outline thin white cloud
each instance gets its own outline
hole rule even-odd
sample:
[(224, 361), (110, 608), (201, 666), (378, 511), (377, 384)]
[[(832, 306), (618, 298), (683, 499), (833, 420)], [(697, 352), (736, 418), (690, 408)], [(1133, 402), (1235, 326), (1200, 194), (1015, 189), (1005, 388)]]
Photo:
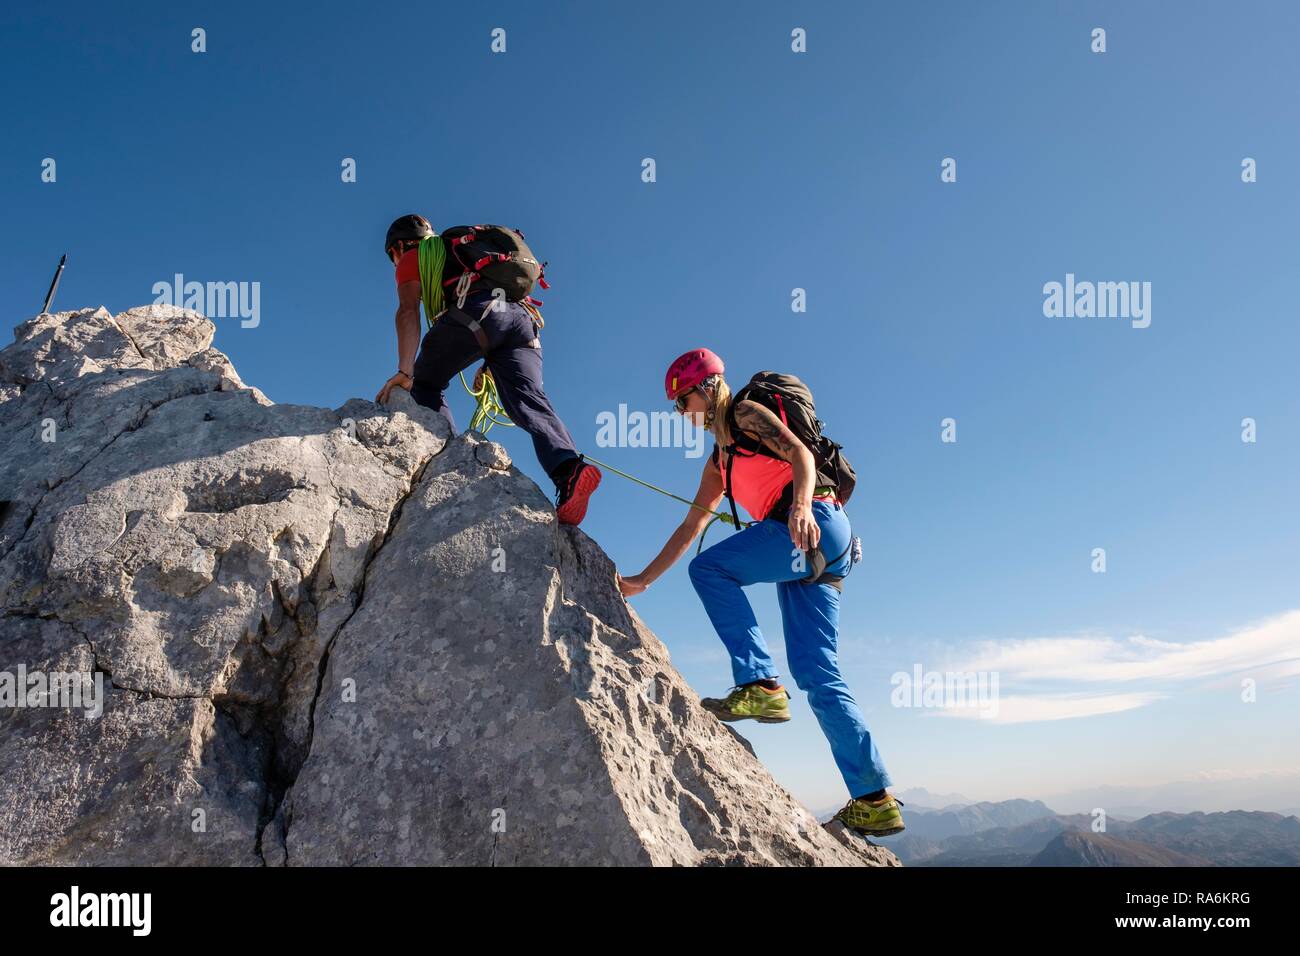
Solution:
[(1183, 643), (1156, 640), (1139, 635), (1126, 638), (1100, 637), (1048, 638), (979, 642), (969, 656), (952, 668), (959, 671), (999, 672), (1002, 681), (1063, 681), (1071, 683), (1186, 682), (1234, 674), (1273, 677), (1295, 674), (1300, 668), (1300, 610), (1293, 610), (1215, 639)]
[(1137, 709), (1164, 698), (1165, 694), (1152, 692), (1146, 693), (1102, 694), (1056, 694), (999, 696), (995, 707), (974, 705), (933, 709), (925, 712), (925, 716), (948, 717), (986, 721), (996, 724), (1011, 724), (1059, 720), (1103, 715)]
[(980, 642), (965, 648), (944, 665), (949, 673), (995, 674), (998, 690), (995, 707), (986, 701), (976, 706), (935, 708), (926, 715), (1012, 724), (1097, 716), (1142, 708), (1169, 697), (1177, 686), (1191, 684), (1206, 686), (1232, 684), (1245, 677), (1274, 684), (1300, 674), (1300, 610), (1291, 610), (1213, 639), (1181, 643), (1136, 635), (1124, 638), (1095, 635)]
[(1265, 771), (1234, 769), (1205, 769), (1192, 772), (1187, 779), (1192, 782), (1214, 781), (1218, 782), (1247, 780), (1252, 781), (1277, 781), (1300, 780), (1300, 767), (1285, 767)]

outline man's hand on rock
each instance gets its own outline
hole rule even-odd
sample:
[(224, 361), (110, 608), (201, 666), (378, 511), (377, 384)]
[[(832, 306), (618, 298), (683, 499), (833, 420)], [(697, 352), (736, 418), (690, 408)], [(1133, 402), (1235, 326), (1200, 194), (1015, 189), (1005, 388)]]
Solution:
[(401, 371), (399, 371), (387, 380), (387, 381), (374, 400), (379, 404), (386, 404), (394, 387), (400, 388), (409, 391), (413, 384), (413, 380), (410, 375)]

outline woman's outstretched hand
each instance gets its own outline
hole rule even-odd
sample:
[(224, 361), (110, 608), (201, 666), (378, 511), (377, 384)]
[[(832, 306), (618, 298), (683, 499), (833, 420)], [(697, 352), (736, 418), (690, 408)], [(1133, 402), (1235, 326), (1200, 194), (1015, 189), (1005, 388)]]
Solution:
[(811, 551), (817, 547), (820, 539), (820, 529), (813, 517), (810, 506), (792, 508), (789, 516), (788, 525), (792, 542), (799, 549), (805, 551)]
[(644, 592), (648, 588), (649, 584), (643, 580), (642, 576), (636, 575), (629, 577), (625, 577), (616, 574), (617, 582), (619, 588), (625, 598)]

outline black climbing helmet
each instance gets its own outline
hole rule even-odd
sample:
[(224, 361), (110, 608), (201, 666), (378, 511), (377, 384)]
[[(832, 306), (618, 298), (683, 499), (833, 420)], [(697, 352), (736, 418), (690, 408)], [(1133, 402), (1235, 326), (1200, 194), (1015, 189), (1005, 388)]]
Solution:
[(386, 257), (390, 257), (390, 250), (399, 243), (405, 241), (417, 241), (435, 234), (428, 220), (418, 214), (410, 214), (395, 219), (388, 229), (384, 245), (384, 253)]

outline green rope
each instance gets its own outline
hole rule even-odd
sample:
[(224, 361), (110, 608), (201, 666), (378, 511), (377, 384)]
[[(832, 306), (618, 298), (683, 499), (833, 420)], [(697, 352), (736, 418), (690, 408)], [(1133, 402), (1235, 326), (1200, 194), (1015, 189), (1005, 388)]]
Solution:
[[(733, 524), (731, 516), (726, 514), (715, 514), (714, 518), (710, 520), (701, 533), (697, 547), (697, 555), (701, 553), (704, 539), (709, 529), (714, 522), (721, 520), (728, 524)], [(745, 527), (749, 527), (753, 522), (744, 522)]]
[[(485, 370), (480, 388), (475, 391), (465, 379), (464, 372), (460, 373), (461, 382), (468, 394), (476, 399), (476, 406), (469, 426), (470, 430), (475, 430), (486, 436), (492, 427), (499, 424), (509, 427), (514, 427), (501, 403), (495, 382), (490, 372)], [(634, 476), (584, 453), (580, 457), (666, 496), (711, 515), (711, 519), (705, 526), (700, 535), (696, 554), (702, 551), (703, 543), (710, 527), (719, 520), (727, 524), (735, 525), (731, 515), (723, 512), (716, 512), (701, 505)], [(753, 522), (740, 522), (745, 527), (751, 526)]]
[[(606, 463), (600, 461), (587, 454), (583, 453), (580, 457), (659, 493), (695, 508), (713, 516), (701, 533), (697, 550), (697, 555), (701, 551), (705, 536), (713, 523), (720, 520), (727, 524), (735, 524), (731, 515), (723, 512), (716, 512), (701, 505), (620, 470)], [(746, 528), (751, 526), (754, 522), (740, 522)]]
[[(418, 250), (423, 300), (426, 318), (431, 326), (444, 309), (444, 301), (441, 279), (442, 270), (445, 260), (445, 247), (441, 237), (435, 235), (421, 241)], [(460, 380), (467, 393), (477, 401), (469, 427), (486, 436), (494, 425), (514, 426), (501, 402), (495, 382), (490, 372), (484, 369), (481, 388), (472, 388), (461, 371)], [(697, 553), (702, 549), (703, 542), (710, 526), (718, 520), (734, 525), (735, 523), (729, 514), (714, 511), (620, 470), (583, 453), (581, 457), (646, 487), (711, 515), (711, 520), (707, 523), (700, 536)], [(525, 307), (537, 317), (539, 327), (543, 324), (540, 313), (535, 307), (525, 303)], [(749, 527), (753, 522), (742, 522), (743, 527)]]
[(442, 276), (446, 255), (445, 243), (441, 237), (436, 234), (421, 240), (418, 246), (418, 262), (421, 285), (421, 293), (425, 311), (426, 322), (430, 328), (445, 309), (442, 281)]
[(478, 431), (485, 436), (493, 426), (498, 424), (513, 428), (515, 424), (510, 421), (502, 404), (491, 372), (485, 369), (482, 378), (482, 384), (478, 390), (473, 389), (466, 381), (462, 370), (460, 379), (467, 392), (476, 399), (476, 406), (468, 428)]

